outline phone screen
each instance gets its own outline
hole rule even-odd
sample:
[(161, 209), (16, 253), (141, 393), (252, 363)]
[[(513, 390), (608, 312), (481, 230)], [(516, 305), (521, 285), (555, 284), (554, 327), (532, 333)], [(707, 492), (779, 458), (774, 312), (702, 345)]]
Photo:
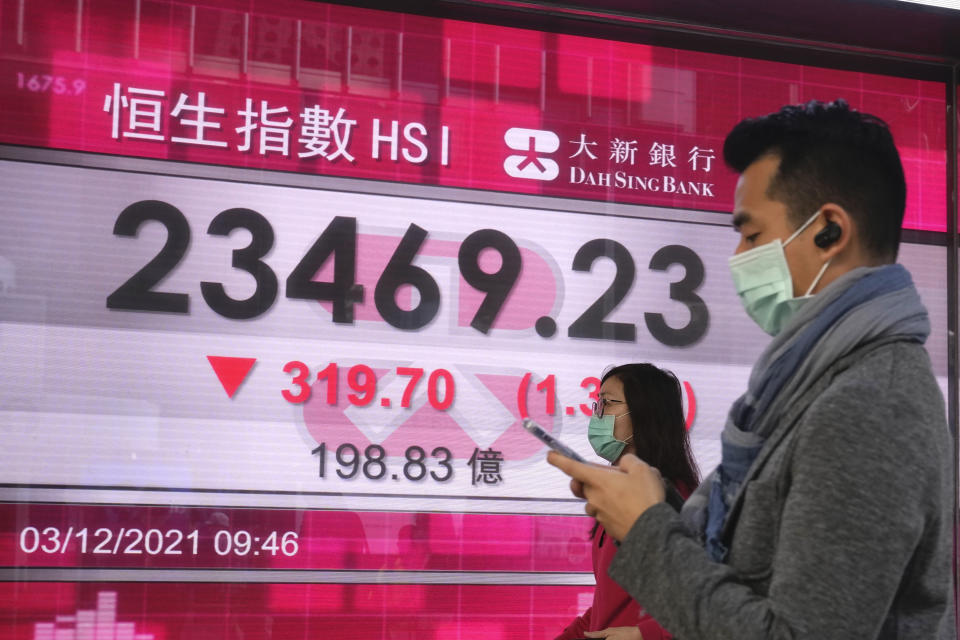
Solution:
[(546, 444), (552, 449), (565, 456), (577, 461), (586, 463), (586, 460), (572, 449), (555, 438), (544, 430), (543, 428), (530, 418), (525, 418), (522, 423), (523, 427), (529, 432)]

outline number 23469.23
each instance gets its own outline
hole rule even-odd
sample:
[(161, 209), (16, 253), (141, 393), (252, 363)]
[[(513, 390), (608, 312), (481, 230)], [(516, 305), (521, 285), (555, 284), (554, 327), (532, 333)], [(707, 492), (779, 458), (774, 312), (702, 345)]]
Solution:
[[(167, 241), (155, 257), (106, 297), (106, 306), (111, 309), (176, 313), (189, 313), (189, 293), (153, 290), (185, 258), (190, 242), (191, 228), (183, 212), (168, 203), (147, 199), (127, 206), (116, 219), (113, 234), (122, 237), (136, 237), (145, 221), (161, 222), (167, 232)], [(331, 303), (334, 323), (353, 324), (354, 306), (365, 301), (365, 287), (357, 282), (357, 220), (353, 217), (335, 216), (286, 278), (285, 297)], [(250, 273), (257, 287), (251, 296), (239, 300), (229, 296), (221, 282), (201, 281), (201, 296), (213, 311), (229, 319), (252, 319), (264, 313), (275, 303), (279, 290), (278, 276), (263, 259), (273, 247), (275, 238), (271, 224), (262, 214), (247, 208), (232, 208), (215, 215), (206, 232), (212, 236), (227, 236), (237, 229), (246, 229), (252, 237), (248, 246), (232, 251), (232, 267)], [(375, 284), (374, 301), (378, 313), (389, 325), (402, 330), (419, 330), (430, 323), (440, 311), (440, 288), (429, 272), (413, 263), (429, 232), (411, 223)], [(485, 294), (469, 325), (485, 335), (494, 325), (522, 273), (522, 252), (506, 233), (490, 228), (474, 231), (460, 243), (457, 259), (460, 275), (473, 288)], [(606, 321), (607, 317), (624, 299), (633, 286), (636, 270), (632, 255), (623, 245), (611, 239), (597, 238), (585, 242), (574, 255), (572, 270), (588, 273), (599, 258), (612, 260), (616, 268), (612, 284), (568, 327), (568, 337), (636, 341), (636, 326), (632, 323)], [(650, 270), (665, 271), (677, 263), (685, 269), (683, 278), (670, 284), (670, 299), (686, 306), (691, 318), (682, 328), (669, 326), (661, 313), (646, 312), (643, 319), (654, 338), (668, 346), (688, 346), (704, 336), (710, 320), (707, 306), (697, 294), (705, 275), (703, 262), (695, 252), (684, 245), (667, 245), (655, 252), (649, 263)], [(416, 305), (407, 310), (396, 303), (397, 290), (406, 285), (418, 290)], [(485, 271), (480, 264), (480, 253), (491, 249), (499, 254), (501, 266), (494, 272)], [(557, 330), (551, 318), (540, 318), (535, 325), (539, 334), (546, 337)], [(318, 272), (332, 258), (334, 275), (330, 281), (314, 280)]]

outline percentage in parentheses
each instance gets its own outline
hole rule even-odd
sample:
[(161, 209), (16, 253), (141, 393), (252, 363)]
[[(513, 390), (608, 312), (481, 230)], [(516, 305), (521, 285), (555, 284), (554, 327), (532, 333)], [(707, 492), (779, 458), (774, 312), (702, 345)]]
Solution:
[(517, 401), (518, 410), (521, 419), (529, 418), (529, 414), (527, 408), (527, 394), (532, 374), (528, 371), (521, 380), (518, 388)]

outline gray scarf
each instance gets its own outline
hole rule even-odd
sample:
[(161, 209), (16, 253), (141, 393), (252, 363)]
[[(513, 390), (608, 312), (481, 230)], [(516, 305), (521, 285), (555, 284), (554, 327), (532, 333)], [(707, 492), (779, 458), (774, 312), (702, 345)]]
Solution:
[(753, 463), (767, 439), (779, 425), (785, 412), (832, 364), (861, 346), (881, 338), (896, 337), (923, 344), (930, 332), (929, 319), (908, 272), (898, 264), (878, 267), (855, 269), (843, 275), (810, 300), (771, 342), (763, 352), (751, 372), (746, 393), (732, 405), (722, 433), (722, 462), (685, 502), (681, 515), (688, 528), (703, 540), (711, 557), (724, 562), (728, 551), (721, 540), (722, 529), (732, 505), (736, 502)]

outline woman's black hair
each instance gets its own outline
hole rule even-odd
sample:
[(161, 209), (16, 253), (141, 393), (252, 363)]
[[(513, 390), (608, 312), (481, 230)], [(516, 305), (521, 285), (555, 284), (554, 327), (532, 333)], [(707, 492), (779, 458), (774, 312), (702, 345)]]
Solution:
[[(611, 368), (602, 375), (601, 383), (611, 377), (616, 377), (623, 385), (624, 400), (627, 406), (633, 428), (633, 437), (631, 441), (638, 457), (659, 470), (663, 478), (669, 480), (685, 493), (694, 490), (699, 483), (699, 470), (693, 457), (683, 411), (680, 382), (672, 372), (661, 369), (649, 363), (630, 363)], [(596, 522), (589, 537), (593, 538), (599, 526)]]
[(699, 472), (692, 453), (683, 411), (680, 381), (672, 372), (661, 369), (649, 363), (631, 363), (614, 367), (603, 374), (601, 383), (611, 377), (616, 377), (623, 385), (624, 400), (630, 413), (633, 430), (632, 443), (638, 457), (659, 470), (663, 477), (691, 491), (699, 484)]

